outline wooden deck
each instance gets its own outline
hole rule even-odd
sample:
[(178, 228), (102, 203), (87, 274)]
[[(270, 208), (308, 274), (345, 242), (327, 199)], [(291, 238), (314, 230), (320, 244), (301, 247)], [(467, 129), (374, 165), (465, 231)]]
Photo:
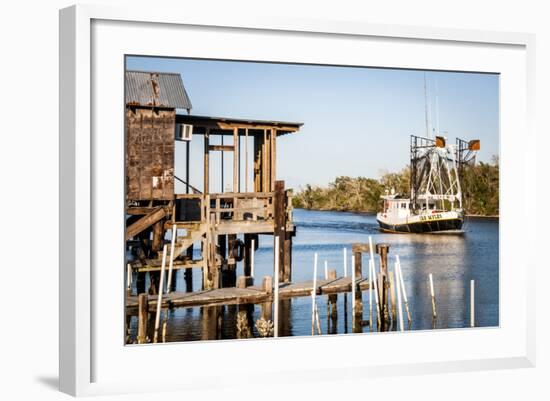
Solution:
[[(251, 286), (246, 288), (225, 288), (193, 292), (173, 292), (169, 294), (164, 294), (162, 300), (162, 307), (189, 307), (244, 304), (269, 302), (273, 300), (273, 294), (269, 293), (259, 286)], [(318, 280), (316, 291), (317, 295), (325, 295), (341, 293), (346, 293), (351, 291), (351, 277), (344, 277), (333, 280)], [(286, 299), (296, 297), (310, 296), (313, 286), (313, 281), (296, 283), (281, 284), (279, 288), (279, 299)], [(137, 312), (138, 306), (138, 296), (126, 296), (126, 308), (128, 312)], [(370, 289), (368, 279), (362, 279), (357, 281), (358, 288), (362, 291)], [(157, 296), (149, 296), (149, 306), (150, 310), (156, 309), (157, 300)]]

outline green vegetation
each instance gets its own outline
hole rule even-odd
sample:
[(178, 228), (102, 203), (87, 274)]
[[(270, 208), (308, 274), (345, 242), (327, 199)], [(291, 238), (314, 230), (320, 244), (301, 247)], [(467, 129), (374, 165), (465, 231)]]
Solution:
[[(408, 167), (396, 173), (386, 173), (379, 179), (360, 177), (350, 177), (344, 176), (338, 177), (326, 187), (322, 187), (307, 185), (295, 194), (293, 200), (294, 207), (299, 208), (321, 210), (375, 212), (380, 209), (380, 197), (386, 189), (394, 188), (397, 193), (409, 196), (410, 186), (410, 172)], [(464, 169), (463, 176), (461, 182), (464, 195), (464, 207), (467, 214), (488, 216), (499, 214), (499, 167), (498, 158), (494, 157), (491, 163), (481, 163)]]

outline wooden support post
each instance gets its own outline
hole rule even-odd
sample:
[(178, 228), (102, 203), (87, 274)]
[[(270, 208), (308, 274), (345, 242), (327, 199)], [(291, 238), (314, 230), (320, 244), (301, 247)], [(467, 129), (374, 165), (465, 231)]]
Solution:
[(274, 337), (277, 338), (279, 330), (279, 286), (280, 268), (279, 249), (280, 247), (279, 242), (279, 238), (277, 235), (275, 238), (274, 274)]
[(248, 192), (249, 170), (249, 155), (248, 151), (249, 141), (248, 132), (248, 128), (246, 128), (245, 131), (245, 182), (245, 192)]
[(138, 335), (137, 340), (138, 344), (143, 344), (147, 342), (147, 332), (149, 311), (148, 298), (148, 293), (140, 293), (138, 297)]
[(250, 268), (251, 268), (250, 275), (253, 279), (255, 276), (255, 252), (258, 240), (258, 235), (255, 235), (251, 241), (250, 252), (250, 261), (251, 259)]
[[(193, 268), (189, 268), (184, 270), (184, 277), (186, 288), (186, 292), (192, 292), (193, 290)], [(193, 249), (194, 247), (192, 243), (186, 251), (187, 259), (190, 261), (194, 260), (193, 259)]]
[(268, 149), (267, 132), (264, 128), (263, 135), (263, 140), (261, 144), (261, 192), (268, 192), (269, 190), (266, 185), (267, 181), (266, 178), (267, 172), (268, 166), (267, 168), (268, 156), (267, 151)]
[[(274, 204), (274, 236), (279, 239), (279, 241), (286, 239), (286, 195), (284, 187), (285, 186), (284, 181), (276, 181), (275, 185)], [(279, 261), (285, 261), (284, 253), (285, 249), (284, 244), (278, 247), (278, 253), (277, 257)], [(279, 275), (284, 281), (290, 276), (283, 271), (284, 263), (279, 263)]]
[(208, 127), (204, 136), (204, 168), (203, 193), (205, 194), (209, 194), (209, 144), (210, 130)]
[(271, 276), (264, 276), (262, 282), (262, 290), (268, 294), (272, 294), (273, 286), (273, 280)]
[(273, 190), (276, 180), (276, 136), (277, 130), (274, 128), (271, 129), (270, 140), (271, 138), (270, 145), (270, 186), (271, 190)]
[(233, 192), (235, 193), (240, 192), (239, 183), (239, 177), (240, 173), (239, 168), (239, 149), (238, 142), (239, 144), (238, 133), (238, 128), (233, 128), (233, 144), (234, 148), (233, 153)]
[(251, 234), (244, 234), (244, 251), (243, 270), (244, 276), (252, 276), (252, 271), (251, 267), (252, 263), (252, 255), (253, 251), (252, 246), (253, 239)]
[(164, 239), (164, 221), (162, 218), (160, 221), (156, 222), (153, 226), (153, 232), (152, 247), (153, 251), (160, 252), (158, 251), (162, 250)]
[[(268, 321), (272, 321), (272, 310), (273, 306), (272, 302), (268, 301), (261, 304), (261, 317)], [(262, 282), (262, 290), (267, 294), (272, 294), (273, 290), (273, 280), (271, 276), (264, 276)]]
[(262, 192), (262, 176), (263, 176), (262, 172), (263, 152), (263, 140), (264, 140), (263, 136), (258, 135), (254, 135), (254, 186), (254, 192)]
[(235, 234), (230, 234), (227, 236), (228, 240), (228, 259), (226, 277), (228, 287), (234, 287), (236, 284), (236, 265), (235, 259), (236, 255), (235, 253), (236, 249), (237, 235)]
[(283, 252), (284, 256), (283, 277), (283, 282), (287, 283), (291, 282), (292, 278), (292, 233), (286, 231), (286, 238), (284, 242), (284, 248)]

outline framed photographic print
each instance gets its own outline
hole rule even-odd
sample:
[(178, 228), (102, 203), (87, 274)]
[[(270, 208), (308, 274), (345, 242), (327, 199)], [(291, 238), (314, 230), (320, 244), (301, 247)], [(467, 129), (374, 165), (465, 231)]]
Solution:
[[(235, 385), (225, 373), (229, 368), (260, 382), (268, 375), (291, 381), (298, 371), (302, 380), (317, 380), (325, 376), (365, 378), (379, 375), (532, 366), (534, 353), (533, 322), (532, 253), (520, 246), (521, 230), (535, 223), (527, 188), (534, 186), (534, 167), (526, 145), (536, 140), (529, 127), (534, 73), (531, 35), (269, 18), (235, 19), (189, 14), (180, 18), (168, 10), (117, 9), (78, 5), (61, 11), (61, 147), (60, 378), (62, 391), (77, 395), (167, 389), (196, 389), (214, 377), (217, 386)], [(164, 369), (135, 370), (143, 364), (161, 364)]]

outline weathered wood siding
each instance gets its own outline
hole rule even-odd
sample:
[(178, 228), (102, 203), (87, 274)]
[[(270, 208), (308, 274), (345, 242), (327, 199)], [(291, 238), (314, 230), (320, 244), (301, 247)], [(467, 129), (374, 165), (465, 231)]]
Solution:
[(127, 108), (126, 115), (126, 196), (128, 200), (169, 200), (174, 198), (174, 145), (175, 123), (175, 110), (154, 110), (146, 108)]

